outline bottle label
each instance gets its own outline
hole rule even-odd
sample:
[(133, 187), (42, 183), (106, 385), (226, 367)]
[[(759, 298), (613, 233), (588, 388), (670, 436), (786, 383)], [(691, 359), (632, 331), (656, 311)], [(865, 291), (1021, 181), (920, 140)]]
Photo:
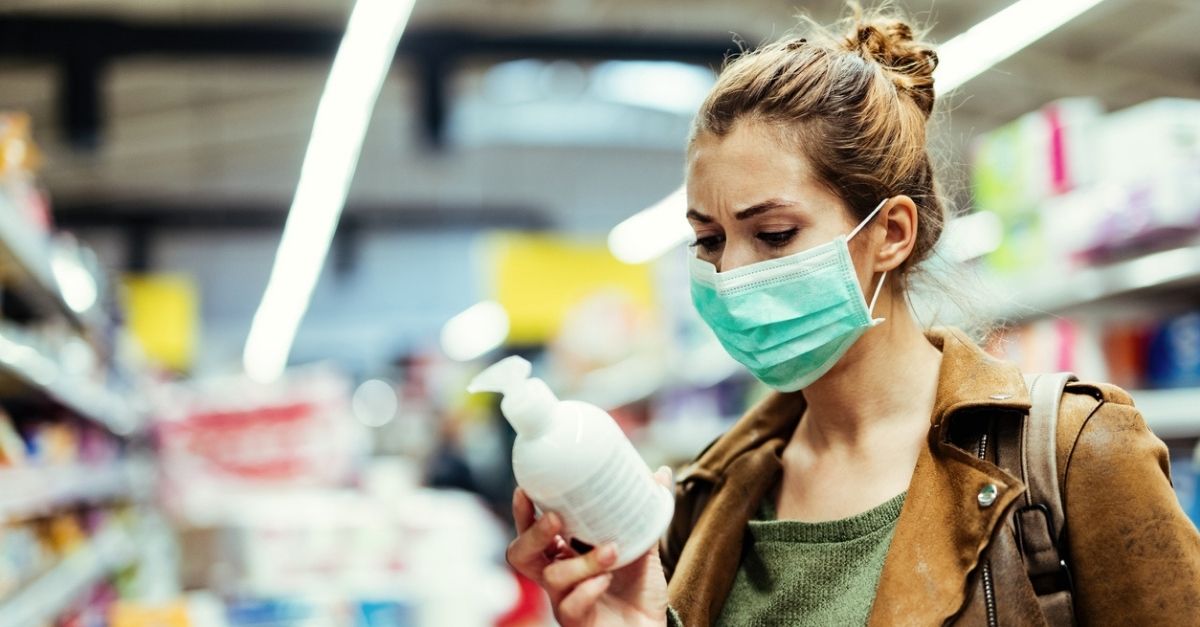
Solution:
[(563, 519), (567, 534), (594, 546), (609, 542), (622, 546), (628, 542), (656, 532), (647, 528), (655, 523), (663, 492), (640, 458), (630, 445), (609, 457), (588, 479), (575, 488), (557, 497), (541, 499), (541, 509), (558, 513)]

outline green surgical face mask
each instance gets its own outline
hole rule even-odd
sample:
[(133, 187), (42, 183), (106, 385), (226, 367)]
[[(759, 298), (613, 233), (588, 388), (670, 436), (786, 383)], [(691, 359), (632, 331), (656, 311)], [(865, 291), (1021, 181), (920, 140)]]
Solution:
[(860, 287), (848, 247), (848, 241), (876, 216), (885, 203), (885, 198), (853, 231), (830, 242), (789, 256), (762, 261), (726, 272), (717, 272), (712, 264), (694, 257), (690, 259), (691, 291), (694, 306), (728, 353), (768, 386), (783, 392), (791, 392), (803, 389), (829, 371), (863, 333), (884, 320), (870, 318), (887, 272), (881, 276), (869, 306)]

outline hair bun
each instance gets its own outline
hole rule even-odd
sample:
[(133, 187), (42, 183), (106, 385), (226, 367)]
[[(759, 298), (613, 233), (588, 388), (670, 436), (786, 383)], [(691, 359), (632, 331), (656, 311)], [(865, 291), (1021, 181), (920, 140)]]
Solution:
[(858, 52), (866, 58), (879, 64), (886, 70), (897, 88), (911, 97), (927, 118), (932, 114), (935, 99), (933, 74), (938, 62), (937, 54), (931, 45), (919, 40), (914, 34), (912, 27), (902, 20), (886, 17), (864, 17), (856, 11), (851, 32), (846, 38), (845, 46), (848, 50)]

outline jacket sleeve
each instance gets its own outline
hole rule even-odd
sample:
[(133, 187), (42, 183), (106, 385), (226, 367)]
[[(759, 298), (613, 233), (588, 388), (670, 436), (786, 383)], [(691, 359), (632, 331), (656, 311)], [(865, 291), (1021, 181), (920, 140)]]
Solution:
[[(1122, 391), (1103, 385), (1101, 403), (1087, 397), (1091, 411), (1075, 412), (1083, 420), (1071, 447), (1065, 449), (1064, 503), (1067, 521), (1067, 543), (1075, 590), (1074, 605), (1080, 625), (1168, 624), (1183, 617), (1200, 617), (1200, 533), (1183, 511), (1171, 486), (1167, 448), (1148, 428), (1141, 415)], [(1069, 404), (1083, 402), (1082, 395), (1068, 395), (1063, 408), (1066, 413)]]
[(696, 503), (696, 496), (695, 486), (680, 480), (675, 483), (675, 507), (671, 522), (659, 542), (660, 559), (669, 582), (674, 572), (684, 545), (690, 535), (691, 529), (694, 523)]

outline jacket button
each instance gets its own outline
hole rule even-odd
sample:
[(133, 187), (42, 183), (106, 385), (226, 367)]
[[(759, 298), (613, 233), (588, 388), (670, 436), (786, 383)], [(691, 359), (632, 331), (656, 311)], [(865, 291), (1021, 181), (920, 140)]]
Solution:
[(995, 501), (998, 495), (998, 489), (996, 485), (992, 483), (988, 483), (978, 492), (977, 499), (980, 506), (985, 508), (991, 506)]

